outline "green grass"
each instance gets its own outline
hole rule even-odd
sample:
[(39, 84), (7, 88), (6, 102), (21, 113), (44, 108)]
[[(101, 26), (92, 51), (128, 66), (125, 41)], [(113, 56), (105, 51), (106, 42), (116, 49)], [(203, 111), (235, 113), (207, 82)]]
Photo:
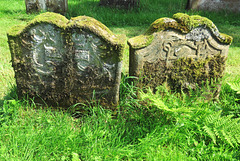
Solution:
[(135, 92), (140, 90), (129, 83), (128, 70), (128, 47), (125, 51), (124, 56), (123, 78), (121, 82), (119, 106), (112, 110), (107, 109), (93, 103), (85, 106), (76, 105), (65, 110), (48, 107), (37, 107), (32, 100), (17, 100), (14, 74), (11, 64), (11, 58), (8, 46), (6, 33), (8, 29), (16, 24), (25, 24), (35, 16), (26, 14), (24, 0), (2, 0), (0, 4), (0, 160), (12, 161), (21, 160), (95, 160), (199, 160), (240, 160), (240, 128), (239, 123), (240, 105), (238, 88), (232, 89), (230, 85), (233, 84), (239, 87), (240, 73), (240, 31), (240, 15), (223, 11), (218, 13), (197, 11), (184, 11), (186, 0), (141, 0), (140, 8), (128, 10), (116, 9), (98, 6), (99, 0), (69, 0), (69, 10), (67, 18), (83, 15), (92, 16), (106, 25), (116, 34), (125, 34), (129, 38), (142, 34), (153, 21), (161, 17), (170, 17), (177, 12), (184, 12), (191, 15), (196, 14), (207, 17), (213, 21), (221, 32), (231, 35), (234, 39), (233, 43), (230, 48), (219, 100), (214, 102), (206, 102), (199, 91), (193, 92), (189, 95), (174, 93), (163, 86), (159, 87), (157, 94), (147, 93), (137, 97)]

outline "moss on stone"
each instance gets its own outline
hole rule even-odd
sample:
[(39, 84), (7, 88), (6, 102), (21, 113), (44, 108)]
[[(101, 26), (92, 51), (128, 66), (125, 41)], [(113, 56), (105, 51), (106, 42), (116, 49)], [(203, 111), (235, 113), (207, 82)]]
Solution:
[(26, 26), (27, 25), (17, 25), (15, 26), (14, 26), (9, 30), (7, 34), (10, 36), (16, 37), (14, 36), (20, 35)]
[[(137, 85), (142, 88), (143, 87), (150, 87), (154, 91), (156, 91), (156, 87), (165, 83), (169, 86), (169, 88), (175, 91), (182, 92), (180, 91), (188, 92), (190, 89), (197, 90), (198, 87), (202, 88), (204, 84), (205, 86), (212, 85), (212, 87), (216, 87), (216, 84), (220, 82), (223, 76), (223, 72), (225, 67), (225, 57), (218, 55), (204, 59), (200, 59), (196, 60), (192, 58), (181, 58), (173, 62), (169, 68), (165, 61), (159, 60), (155, 63), (148, 63), (146, 62), (141, 73), (142, 77), (143, 76)], [(215, 89), (213, 88), (211, 92), (209, 92), (213, 94), (212, 98), (217, 97), (219, 93), (220, 87)]]
[(26, 31), (31, 27), (37, 24), (44, 23), (52, 24), (55, 25), (60, 28), (65, 29), (67, 24), (69, 20), (65, 17), (59, 14), (51, 12), (47, 12), (42, 14), (41, 14), (37, 16), (31, 21), (26, 25), (16, 26), (12, 27), (8, 32), (8, 35), (13, 37), (18, 36), (25, 31)]
[(62, 29), (63, 31), (66, 27), (66, 25), (68, 21), (68, 19), (61, 15), (56, 13), (47, 12), (37, 16), (31, 21), (26, 25), (18, 25), (14, 26), (9, 30), (7, 34), (8, 38), (9, 46), (10, 48), (14, 66), (16, 59), (16, 57), (21, 57), (21, 53), (22, 54), (20, 45), (21, 43), (20, 38), (21, 36), (24, 32), (29, 30), (29, 28), (41, 23), (46, 23), (54, 25)]
[[(93, 91), (100, 94), (95, 95), (97, 99), (101, 99), (101, 104), (108, 105), (117, 104), (119, 97), (119, 87), (121, 72), (121, 62), (125, 45), (125, 35), (118, 36), (113, 34), (108, 28), (93, 18), (84, 16), (78, 18), (74, 18), (70, 21), (63, 16), (59, 14), (47, 12), (36, 17), (26, 25), (18, 26), (14, 26), (8, 33), (8, 40), (12, 58), (12, 64), (15, 72), (17, 87), (18, 85), (18, 94), (21, 98), (27, 94), (31, 98), (35, 97), (35, 101), (39, 103), (46, 103), (50, 105), (56, 106), (60, 105), (65, 106), (69, 106), (78, 102), (85, 102), (91, 99)], [(33, 45), (31, 42), (33, 38), (29, 30), (38, 25), (45, 25), (49, 24), (61, 33), (64, 38), (64, 47), (68, 47), (62, 56), (62, 61), (52, 63), (53, 67), (53, 74), (41, 75), (43, 74), (35, 74), (36, 70), (32, 65), (31, 59), (28, 50), (31, 52)], [(100, 48), (108, 52), (99, 55), (103, 60), (109, 61), (113, 64), (115, 64), (116, 72), (114, 77), (105, 74), (98, 74), (104, 71), (102, 67), (89, 66), (83, 71), (86, 73), (79, 73), (75, 66), (77, 63), (74, 59), (75, 54), (73, 50), (72, 33), (74, 28), (92, 33), (100, 38), (101, 40), (106, 41)]]
[(119, 62), (120, 61), (123, 59), (123, 53), (125, 46), (126, 36), (124, 35), (116, 35), (112, 33), (112, 31), (103, 24), (95, 19), (91, 17), (85, 16), (80, 16), (71, 19), (67, 26), (67, 29), (70, 30), (73, 28), (77, 28), (82, 29), (89, 32), (93, 33), (101, 38), (105, 41), (112, 46), (113, 46), (114, 50), (118, 51)]
[(173, 15), (173, 18), (162, 18), (158, 19), (152, 23), (146, 32), (142, 35), (129, 39), (128, 43), (131, 47), (135, 49), (139, 49), (147, 46), (151, 43), (153, 39), (151, 38), (150, 40), (150, 35), (154, 34), (152, 33), (163, 31), (169, 29), (174, 29), (179, 31), (182, 33), (186, 34), (188, 33), (195, 28), (199, 27), (203, 27), (207, 28), (212, 32), (213, 36), (217, 39), (222, 43), (227, 44), (231, 44), (232, 42), (232, 37), (228, 35), (220, 33), (217, 28), (212, 21), (207, 18), (196, 15), (190, 16), (186, 14), (182, 13), (177, 13)]
[(60, 14), (55, 13), (51, 12), (48, 12), (41, 14), (37, 16), (31, 21), (30, 20), (30, 24), (36, 24), (44, 22), (51, 24), (53, 24), (61, 28), (65, 28), (67, 24), (69, 21), (68, 19)]
[(59, 14), (51, 12), (47, 12), (37, 16), (31, 21), (26, 25), (16, 26), (12, 27), (8, 32), (8, 37), (9, 37), (13, 38), (19, 36), (33, 26), (41, 23), (45, 23), (52, 24), (64, 30), (67, 28), (70, 29), (75, 27), (80, 29), (87, 30), (99, 36), (108, 43), (112, 46), (113, 46), (114, 50), (118, 51), (119, 59), (120, 62), (123, 58), (123, 53), (125, 46), (126, 36), (124, 35), (116, 35), (111, 32), (105, 25), (93, 18), (86, 16), (78, 16), (80, 17), (73, 18), (69, 21), (67, 18)]
[(133, 39), (129, 39), (128, 44), (130, 46), (135, 49), (139, 49), (147, 46), (151, 44), (154, 38), (154, 36), (152, 35), (140, 35), (138, 36)]
[(103, 37), (112, 37), (114, 34), (103, 24), (95, 19), (91, 17), (85, 16), (77, 16), (79, 17), (71, 18), (71, 19), (68, 25), (68, 27), (72, 28), (75, 27), (76, 27), (88, 30), (94, 33)]

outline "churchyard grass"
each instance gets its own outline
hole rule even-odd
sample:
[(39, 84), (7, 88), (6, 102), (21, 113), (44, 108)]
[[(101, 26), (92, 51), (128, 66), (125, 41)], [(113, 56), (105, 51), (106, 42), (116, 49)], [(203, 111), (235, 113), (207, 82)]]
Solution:
[(128, 49), (125, 50), (123, 72), (120, 87), (120, 99), (119, 106), (111, 109), (106, 109), (97, 104), (91, 102), (85, 106), (78, 104), (71, 107), (62, 108), (40, 107), (35, 104), (33, 100), (17, 100), (13, 68), (11, 66), (11, 56), (8, 48), (6, 32), (11, 27), (17, 24), (25, 24), (35, 16), (26, 14), (24, 0), (2, 0), (0, 6), (0, 160), (12, 161), (19, 160), (70, 160), (74, 161), (81, 160), (184, 160), (240, 160), (240, 122), (239, 118), (240, 110), (240, 95), (230, 87), (228, 83), (240, 83), (240, 14), (235, 14), (224, 11), (218, 13), (197, 11), (184, 11), (186, 0), (142, 0), (140, 7), (129, 11), (98, 6), (98, 0), (69, 0), (69, 7), (68, 18), (80, 15), (92, 16), (104, 24), (117, 34), (126, 34), (129, 39), (144, 32), (153, 21), (161, 17), (170, 17), (177, 12), (185, 12), (191, 15), (196, 14), (207, 17), (213, 21), (220, 31), (233, 36), (234, 40), (230, 48), (219, 100), (206, 102), (200, 91), (194, 91), (190, 95), (175, 93), (163, 86), (159, 87), (157, 94), (152, 94), (149, 90), (147, 94), (142, 93), (138, 98), (135, 93), (140, 90), (127, 81), (132, 77), (128, 77)]

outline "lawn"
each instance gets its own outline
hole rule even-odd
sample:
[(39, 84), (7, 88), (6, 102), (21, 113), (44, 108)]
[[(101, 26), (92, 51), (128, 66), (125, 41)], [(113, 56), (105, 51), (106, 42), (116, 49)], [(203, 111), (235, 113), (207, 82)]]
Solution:
[(81, 15), (91, 16), (100, 21), (117, 34), (125, 34), (128, 39), (143, 33), (154, 20), (163, 17), (170, 17), (179, 11), (191, 15), (200, 15), (211, 19), (221, 32), (233, 36), (234, 41), (230, 47), (219, 100), (215, 101), (206, 101), (199, 91), (192, 92), (190, 96), (183, 93), (179, 94), (169, 90), (164, 86), (159, 86), (157, 94), (148, 92), (136, 97), (137, 88), (129, 83), (128, 68), (128, 48), (125, 49), (124, 56), (123, 76), (120, 87), (120, 103), (115, 109), (107, 109), (95, 103), (90, 103), (84, 106), (77, 104), (70, 107), (55, 108), (36, 105), (33, 100), (19, 100), (16, 94), (16, 86), (13, 69), (11, 65), (11, 56), (8, 46), (6, 33), (13, 26), (17, 24), (25, 24), (38, 14), (26, 15), (24, 0), (1, 0), (0, 7), (0, 160), (12, 161), (19, 160), (107, 160), (186, 160), (240, 160), (240, 152), (239, 148), (240, 142), (240, 94), (236, 94), (240, 89), (240, 14), (225, 11), (217, 12), (193, 11), (185, 11), (186, 0), (142, 0), (139, 8), (128, 10), (115, 9), (99, 6), (99, 0), (68, 0), (69, 10), (66, 15), (68, 19)]

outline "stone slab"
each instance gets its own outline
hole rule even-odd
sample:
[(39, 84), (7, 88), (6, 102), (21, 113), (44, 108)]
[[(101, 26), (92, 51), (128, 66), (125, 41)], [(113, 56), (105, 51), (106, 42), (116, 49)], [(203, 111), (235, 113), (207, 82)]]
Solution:
[(43, 11), (47, 11), (59, 13), (63, 15), (65, 15), (68, 9), (68, 0), (25, 0), (26, 9), (27, 13), (39, 12)]
[(187, 9), (200, 10), (218, 11), (222, 10), (226, 10), (234, 12), (240, 12), (240, 1), (238, 0), (188, 0), (188, 2)]
[(65, 17), (55, 13), (48, 12), (38, 16), (27, 25), (13, 27), (8, 33), (8, 40), (12, 57), (12, 64), (14, 69), (19, 96), (29, 95), (29, 97), (34, 98), (36, 102), (45, 102), (50, 105), (57, 106), (69, 106), (78, 103), (86, 103), (92, 100), (97, 100), (103, 105), (109, 106), (118, 104), (119, 94), (119, 88), (121, 77), (122, 54), (125, 46), (125, 36), (114, 35), (107, 27), (98, 21), (90, 17), (84, 16), (73, 18), (69, 21)]
[[(178, 91), (187, 91), (190, 89), (195, 89), (207, 81), (218, 80), (222, 77), (228, 52), (228, 48), (232, 41), (232, 37), (219, 32), (217, 28), (209, 19), (198, 16), (189, 16), (185, 14), (180, 13), (173, 15), (173, 18), (162, 18), (155, 21), (144, 34), (128, 40), (128, 43), (130, 47), (130, 57), (129, 74), (139, 78), (137, 85), (142, 88), (145, 87), (149, 87), (155, 90), (157, 86), (162, 85), (166, 82), (170, 87), (172, 89)], [(219, 87), (217, 87), (216, 95), (219, 95)]]

